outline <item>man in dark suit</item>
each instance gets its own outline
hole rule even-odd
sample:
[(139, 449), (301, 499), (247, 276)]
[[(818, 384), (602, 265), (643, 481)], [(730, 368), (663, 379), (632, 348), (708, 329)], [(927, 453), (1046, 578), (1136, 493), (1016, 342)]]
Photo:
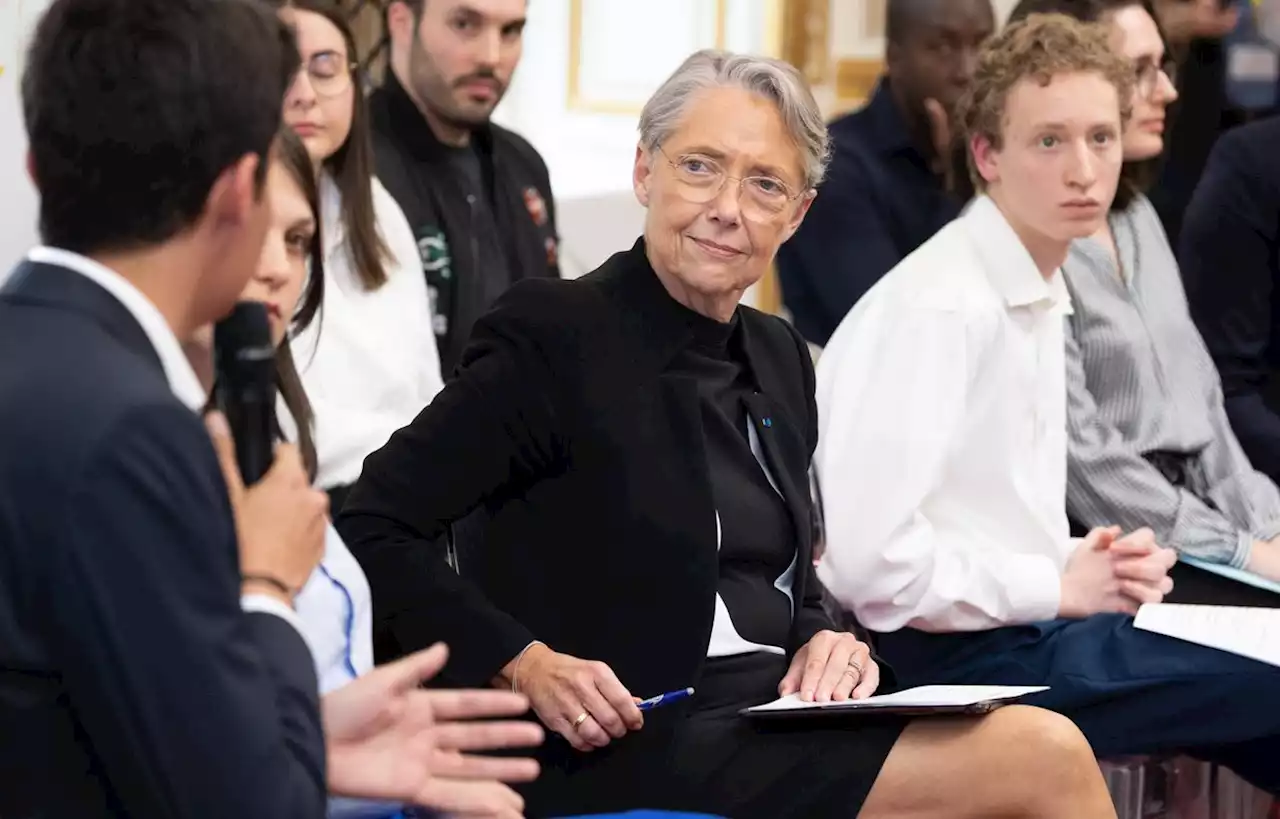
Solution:
[(1280, 158), (1274, 149), (1280, 138), (1280, 117), (1242, 126), (1223, 135), (1214, 148), (1195, 193), (1185, 213), (1179, 247), (1179, 261), (1192, 314), (1221, 376), (1226, 410), (1234, 432), (1256, 468), (1280, 481), (1280, 315), (1276, 301), (1280, 286)]
[(14, 273), (0, 295), (0, 708), (0, 815), (7, 817), (321, 817), (326, 809), (326, 754), (313, 663), (289, 605), (322, 552), (325, 497), (309, 487), (297, 455), (287, 448), (267, 477), (248, 491), (227, 482), (198, 413), (206, 398), (179, 342), (230, 310), (257, 263), (270, 214), (262, 192), (284, 92), (298, 65), (290, 38), (275, 16), (246, 0), (57, 0), (38, 27), (22, 87), (32, 172), (41, 195), (40, 222), (44, 241)]
[[(978, 45), (994, 31), (996, 22), (990, 0), (890, 0), (887, 6), (885, 74), (866, 107), (831, 123), (832, 157), (828, 174), (807, 218), (794, 237), (780, 248), (777, 264), (785, 302), (799, 331), (812, 343), (824, 346), (848, 311), (888, 271), (958, 215), (967, 196), (946, 179), (955, 158), (947, 151), (950, 140), (949, 112), (970, 81)], [(962, 172), (954, 182), (968, 183)]]

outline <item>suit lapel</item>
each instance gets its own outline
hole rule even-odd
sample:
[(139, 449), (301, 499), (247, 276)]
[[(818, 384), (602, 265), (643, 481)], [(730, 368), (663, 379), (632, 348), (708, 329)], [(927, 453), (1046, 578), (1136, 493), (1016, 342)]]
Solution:
[(0, 292), (0, 301), (16, 304), (24, 304), (77, 313), (88, 318), (101, 326), (124, 346), (153, 366), (162, 377), (166, 377), (161, 360), (142, 327), (123, 304), (110, 293), (84, 275), (59, 266), (25, 261), (18, 266)]
[(755, 393), (747, 399), (749, 417), (757, 435), (771, 476), (782, 496), (791, 518), (796, 536), (798, 566), (803, 566), (810, 560), (812, 536), (807, 487), (803, 489), (797, 484), (796, 475), (807, 474), (802, 439), (798, 432), (791, 427), (786, 415), (778, 412), (772, 400), (765, 393)]

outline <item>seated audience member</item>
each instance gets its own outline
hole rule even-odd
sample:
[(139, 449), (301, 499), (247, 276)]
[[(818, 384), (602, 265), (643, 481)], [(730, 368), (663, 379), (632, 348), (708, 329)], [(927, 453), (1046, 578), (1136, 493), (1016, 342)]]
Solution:
[[(282, 409), (276, 415), (281, 437), (295, 441), (308, 474), (314, 479), (316, 456), (309, 401), (293, 363), (288, 339), (319, 319), (325, 294), (319, 193), (316, 177), (306, 147), (291, 131), (284, 130), (266, 178), (266, 194), (272, 214), (260, 260), (240, 299), (267, 304), (273, 340), (277, 346), (276, 379)], [(322, 695), (342, 688), (373, 670), (372, 607), (367, 579), (335, 529), (326, 529), (325, 550), (318, 565), (295, 598), (294, 605), (313, 658)], [(532, 762), (469, 759), (433, 770), (409, 792), (379, 794), (387, 798), (400, 798), (436, 809), (497, 816), (520, 816), (523, 803), (519, 796), (495, 779), (499, 777), (526, 780), (537, 774)], [(443, 752), (538, 743), (541, 733), (534, 725), (442, 724), (438, 745)], [(423, 693), (433, 703), (438, 724), (462, 718), (520, 714), (528, 707), (523, 697), (493, 698), (497, 692), (468, 692), (462, 697), (435, 691)], [(328, 812), (329, 819), (374, 819), (401, 815), (398, 806), (333, 799)], [(206, 389), (213, 386), (212, 327), (187, 347), (187, 354)]]
[[(469, 338), (473, 324), (513, 282), (531, 277), (560, 277), (556, 209), (546, 161), (525, 138), (492, 122), (491, 116), (507, 92), (522, 55), (529, 0), (385, 0), (387, 63), (383, 84), (369, 98), (378, 175), (404, 211), (420, 247), (443, 370), (451, 375)], [(555, 5), (533, 2), (532, 9), (546, 15)]]
[(1183, 216), (1214, 144), (1220, 135), (1248, 120), (1251, 114), (1233, 103), (1230, 95), (1232, 46), (1226, 40), (1240, 22), (1242, 8), (1247, 4), (1230, 0), (1153, 0), (1154, 10), (1166, 39), (1166, 45), (1178, 64), (1178, 100), (1171, 108), (1165, 136), (1166, 149), (1159, 164), (1159, 173), (1146, 194), (1158, 213), (1171, 246), (1178, 247)]
[(1260, 787), (1277, 790), (1280, 718), (1266, 705), (1280, 680), (1280, 668), (1135, 629), (1131, 616), (1138, 604), (1162, 599), (1175, 553), (1156, 546), (1148, 530), (1120, 539), (1118, 529), (1096, 529), (1080, 542), (1071, 538), (1064, 504), (1067, 464), (1064, 320), (1073, 310), (1060, 269), (1072, 242), (1099, 232), (1118, 184), (1135, 77), (1133, 65), (1111, 49), (1112, 30), (1059, 15), (1033, 15), (1007, 27), (984, 47), (970, 93), (960, 106), (980, 195), (960, 218), (892, 271), (845, 320), (820, 361), (817, 387), (821, 426), (818, 464), (826, 495), (827, 550), (817, 574), (868, 628), (881, 633), (878, 645), (906, 683), (984, 683), (1052, 686), (1028, 701), (1071, 716), (1101, 756), (1178, 750), (1224, 763)]
[(884, 274), (959, 214), (964, 199), (947, 188), (945, 170), (950, 167), (950, 115), (970, 79), (976, 50), (996, 26), (990, 0), (888, 0), (886, 73), (865, 108), (832, 122), (830, 129), (833, 155), (821, 192), (796, 236), (781, 247), (777, 262), (784, 300), (798, 330), (809, 342), (823, 346), (847, 312)]
[(1214, 150), (1185, 215), (1179, 257), (1193, 317), (1221, 374), (1227, 415), (1248, 458), (1274, 480), (1280, 480), (1280, 324), (1277, 298), (1280, 293), (1280, 154), (1280, 117), (1243, 126), (1224, 135)]
[(331, 0), (287, 0), (280, 13), (295, 29), (304, 66), (284, 99), (284, 122), (302, 138), (319, 169), (326, 288), (324, 316), (292, 340), (293, 356), (312, 404), (316, 427), (319, 485), (329, 491), (335, 512), (340, 509), (350, 485), (358, 477), (365, 457), (386, 442), (392, 432), (408, 424), (443, 386), (428, 297), (416, 241), (397, 203), (375, 177), (366, 103), (356, 65), (354, 37), (344, 11)]
[[(760, 730), (737, 711), (791, 693), (817, 702), (867, 696), (877, 689), (882, 672), (865, 644), (832, 628), (813, 575), (808, 467), (817, 434), (811, 363), (803, 340), (785, 322), (738, 304), (803, 218), (822, 176), (827, 136), (814, 98), (796, 69), (775, 60), (705, 51), (692, 55), (658, 90), (642, 112), (632, 185), (647, 213), (643, 238), (581, 280), (518, 282), (479, 323), (456, 376), (429, 408), (370, 458), (337, 524), (372, 585), (380, 643), (405, 653), (443, 638), (456, 648), (452, 679), (464, 684), (490, 684), (526, 693), (539, 720), (554, 733), (541, 753), (542, 775), (528, 793), (531, 814), (555, 815), (638, 806), (704, 810), (734, 817), (1113, 817), (1089, 748), (1069, 722), (1041, 710), (1013, 707), (985, 719), (904, 724), (895, 719), (776, 732)], [(489, 521), (458, 575), (431, 544), (451, 523), (481, 506)], [(642, 714), (634, 699), (695, 686), (694, 697)]]
[(1148, 0), (1024, 0), (1013, 10), (1012, 21), (1036, 12), (1061, 11), (1087, 22), (1102, 22), (1111, 28), (1113, 47), (1134, 66), (1136, 77), (1131, 116), (1120, 142), (1125, 165), (1110, 213), (1092, 236), (1073, 241), (1062, 270), (1074, 310), (1066, 323), (1066, 364), (1068, 452), (1067, 511), (1071, 519), (1087, 527), (1116, 524), (1127, 530), (1150, 526), (1158, 542), (1186, 555), (1250, 570), (1280, 581), (1280, 494), (1273, 481), (1253, 468), (1230, 428), (1217, 371), (1190, 316), (1175, 258), (1153, 207), (1141, 190), (1163, 148), (1165, 108), (1176, 96), (1163, 41)]

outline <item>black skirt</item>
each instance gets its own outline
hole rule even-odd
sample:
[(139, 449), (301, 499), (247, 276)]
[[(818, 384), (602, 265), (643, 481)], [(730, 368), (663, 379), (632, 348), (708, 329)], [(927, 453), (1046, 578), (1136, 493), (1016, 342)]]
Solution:
[(693, 700), (695, 705), (675, 734), (670, 760), (685, 793), (695, 794), (698, 809), (733, 819), (848, 819), (857, 816), (888, 755), (907, 723), (901, 718), (844, 718), (763, 723), (738, 716), (738, 710), (777, 699), (777, 687), (786, 671), (786, 658), (764, 652), (708, 660)]

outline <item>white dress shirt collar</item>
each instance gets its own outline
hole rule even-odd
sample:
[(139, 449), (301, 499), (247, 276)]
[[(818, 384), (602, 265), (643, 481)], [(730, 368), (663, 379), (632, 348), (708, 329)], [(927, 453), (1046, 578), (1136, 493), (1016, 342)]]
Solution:
[(1049, 280), (1045, 279), (1026, 247), (997, 205), (990, 197), (980, 196), (969, 204), (960, 222), (974, 239), (974, 245), (983, 262), (983, 268), (992, 285), (1010, 307), (1046, 306), (1065, 316), (1072, 313), (1071, 300), (1060, 269), (1056, 270)]
[[(124, 277), (100, 263), (74, 252), (42, 246), (29, 251), (27, 258), (30, 262), (58, 266), (83, 275), (114, 296), (139, 324), (159, 358), (171, 391), (177, 399), (197, 414), (201, 413), (209, 397), (187, 358), (178, 339), (159, 310), (146, 296)], [(298, 616), (289, 606), (270, 596), (251, 594), (240, 597), (243, 611), (268, 613), (280, 617), (290, 623), (305, 638), (307, 632)]]
[(198, 414), (207, 402), (208, 395), (187, 358), (178, 339), (157, 307), (134, 285), (118, 273), (96, 261), (71, 251), (42, 246), (29, 251), (27, 258), (31, 262), (58, 266), (78, 273), (89, 279), (115, 297), (141, 327), (159, 358), (171, 390), (180, 401)]

